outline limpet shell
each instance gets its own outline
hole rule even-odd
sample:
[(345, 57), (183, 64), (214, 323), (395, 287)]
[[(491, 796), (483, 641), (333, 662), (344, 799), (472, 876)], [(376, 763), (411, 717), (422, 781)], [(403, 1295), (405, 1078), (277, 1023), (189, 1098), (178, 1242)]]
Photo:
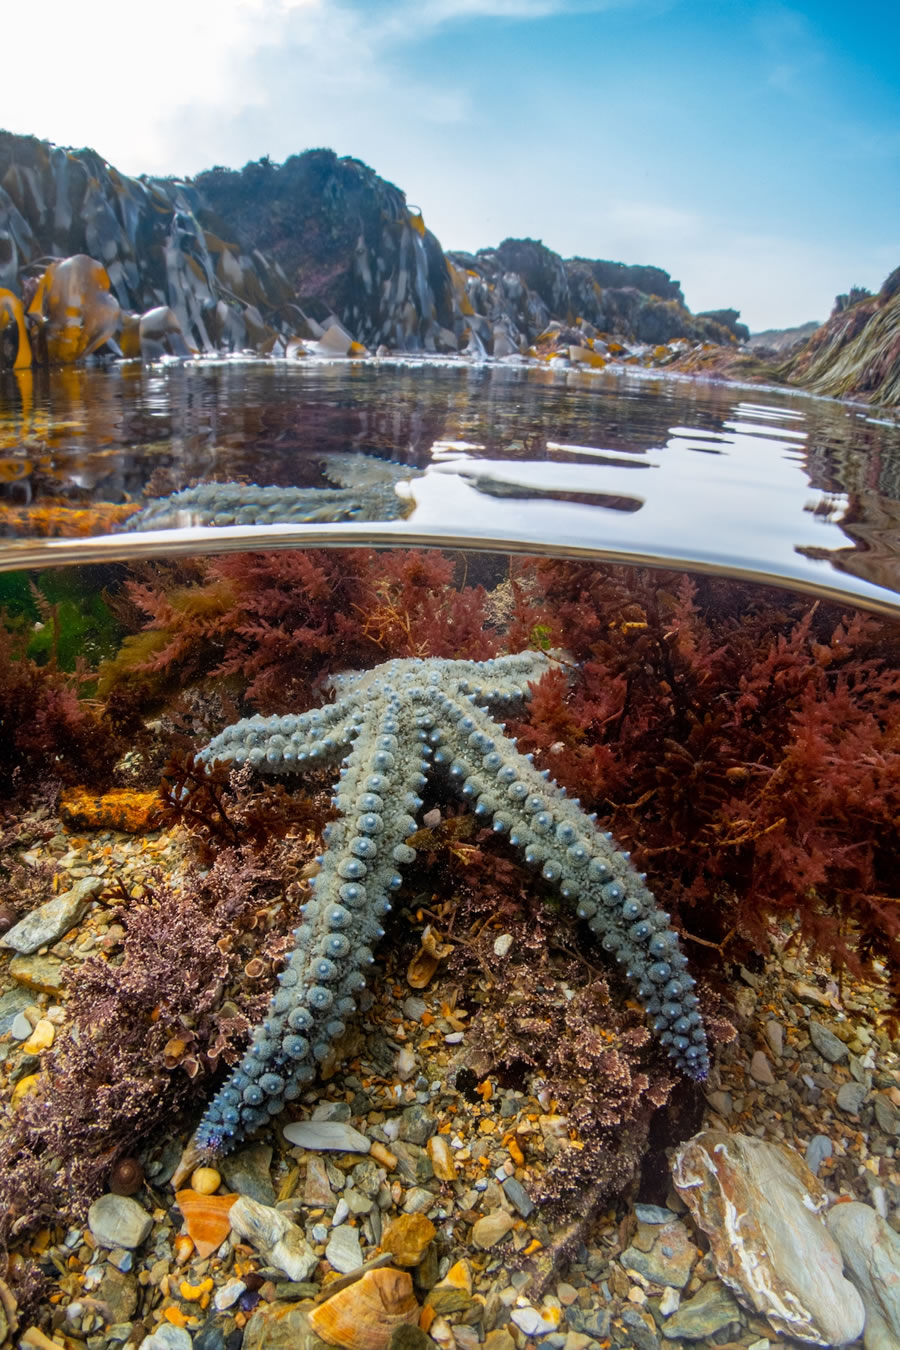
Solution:
[(405, 1324), (412, 1325), (418, 1322), (420, 1310), (414, 1295), (411, 1276), (406, 1272), (391, 1267), (369, 1270), (361, 1279), (318, 1306), (309, 1315), (309, 1323), (323, 1340), (344, 1350), (388, 1350), (395, 1328)]

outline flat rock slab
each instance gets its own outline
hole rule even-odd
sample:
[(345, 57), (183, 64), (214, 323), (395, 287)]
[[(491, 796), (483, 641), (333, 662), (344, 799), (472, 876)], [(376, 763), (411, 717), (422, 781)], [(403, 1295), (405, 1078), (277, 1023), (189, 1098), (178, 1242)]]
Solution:
[(349, 1124), (337, 1121), (311, 1120), (300, 1122), (293, 1122), (283, 1128), (284, 1136), (290, 1143), (312, 1151), (337, 1151), (341, 1152), (370, 1153), (371, 1141)]
[(346, 1274), (359, 1268), (363, 1263), (363, 1256), (360, 1243), (360, 1234), (358, 1229), (349, 1225), (340, 1225), (333, 1230), (325, 1251), (326, 1258), (332, 1266), (342, 1274)]
[(11, 928), (0, 940), (0, 946), (13, 950), (22, 955), (31, 955), (41, 948), (57, 941), (80, 921), (91, 900), (103, 887), (104, 881), (96, 876), (88, 876), (80, 880), (69, 890), (37, 907)]
[(9, 966), (9, 975), (19, 984), (30, 990), (56, 995), (62, 994), (63, 986), (63, 978), (64, 964), (59, 958), (48, 955), (19, 955), (11, 960)]
[(871, 1207), (857, 1202), (835, 1204), (827, 1215), (827, 1227), (837, 1241), (850, 1276), (861, 1293), (866, 1312), (864, 1343), (866, 1350), (895, 1350), (900, 1343), (900, 1238), (883, 1218)]
[(854, 1286), (844, 1278), (842, 1253), (820, 1215), (825, 1203), (825, 1190), (795, 1151), (743, 1135), (710, 1130), (693, 1137), (676, 1152), (672, 1173), (675, 1186), (700, 1228), (707, 1234), (719, 1277), (755, 1311), (766, 1317), (774, 1329), (801, 1340), (839, 1346), (860, 1336), (866, 1316), (862, 1300)]
[(815, 1049), (830, 1063), (838, 1063), (847, 1058), (849, 1052), (847, 1046), (829, 1029), (819, 1022), (811, 1020), (809, 1024), (809, 1032), (811, 1041)]

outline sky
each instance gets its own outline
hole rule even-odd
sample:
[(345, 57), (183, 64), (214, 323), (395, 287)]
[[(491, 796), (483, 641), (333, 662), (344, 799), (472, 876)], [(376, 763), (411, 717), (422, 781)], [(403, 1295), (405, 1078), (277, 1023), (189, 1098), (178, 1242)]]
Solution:
[(560, 253), (661, 266), (681, 282), (690, 309), (738, 308), (753, 331), (827, 318), (835, 295), (857, 285), (875, 290), (900, 260), (900, 8), (896, 0), (773, 2), (769, 0), (156, 0), (148, 6), (129, 0), (50, 0), (37, 27), (29, 5), (10, 5), (4, 13), (0, 127), (76, 147), (91, 146), (125, 173), (190, 175), (217, 164), (237, 167), (266, 155), (276, 161), (320, 145), (362, 160), (405, 191), (445, 247), (474, 251), (510, 236), (537, 238)]

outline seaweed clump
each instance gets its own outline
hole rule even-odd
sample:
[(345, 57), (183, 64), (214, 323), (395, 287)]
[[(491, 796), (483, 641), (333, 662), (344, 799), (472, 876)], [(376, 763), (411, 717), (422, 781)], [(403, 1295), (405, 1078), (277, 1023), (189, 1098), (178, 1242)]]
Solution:
[(260, 712), (304, 711), (315, 698), (316, 680), (339, 669), (367, 667), (391, 657), (466, 655), (476, 660), (495, 654), (496, 643), (485, 624), (483, 588), (453, 586), (454, 561), (437, 551), (397, 550), (384, 553), (361, 549), (336, 552), (319, 550), (240, 553), (147, 569), (142, 579), (126, 583), (126, 598), (142, 629), (126, 638), (118, 655), (100, 668), (98, 690), (104, 695), (138, 676), (150, 698), (172, 685), (208, 677), (239, 682), (243, 701)]
[(885, 960), (900, 1000), (900, 873), (891, 840), (900, 812), (900, 631), (896, 622), (777, 591), (723, 580), (544, 560), (520, 574), (515, 630), (542, 628), (567, 645), (581, 668), (575, 682), (550, 673), (534, 693), (529, 720), (510, 728), (538, 761), (597, 813), (647, 872), (650, 886), (679, 914), (696, 961), (711, 944), (736, 960), (770, 950), (772, 939), (802, 941), (839, 970), (873, 974), (872, 959)]

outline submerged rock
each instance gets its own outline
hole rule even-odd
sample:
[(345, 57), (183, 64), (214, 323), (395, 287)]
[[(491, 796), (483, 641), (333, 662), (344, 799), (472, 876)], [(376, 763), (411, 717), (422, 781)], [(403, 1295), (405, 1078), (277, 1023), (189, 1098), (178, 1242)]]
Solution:
[(893, 1350), (900, 1342), (900, 1238), (883, 1218), (868, 1206), (857, 1202), (834, 1205), (827, 1217), (828, 1228), (839, 1245), (847, 1271), (860, 1293), (865, 1307), (864, 1343), (866, 1350)]
[(99, 876), (88, 876), (80, 880), (69, 890), (31, 911), (0, 939), (0, 946), (10, 949), (24, 956), (33, 954), (42, 947), (54, 943), (79, 922), (93, 897), (103, 888), (104, 882)]
[(843, 1277), (841, 1252), (821, 1216), (826, 1198), (822, 1187), (797, 1154), (788, 1148), (743, 1135), (711, 1130), (695, 1136), (676, 1151), (672, 1175), (677, 1190), (708, 1237), (719, 1277), (778, 1331), (807, 1342), (841, 1345), (858, 1337), (866, 1315), (858, 1291)]

